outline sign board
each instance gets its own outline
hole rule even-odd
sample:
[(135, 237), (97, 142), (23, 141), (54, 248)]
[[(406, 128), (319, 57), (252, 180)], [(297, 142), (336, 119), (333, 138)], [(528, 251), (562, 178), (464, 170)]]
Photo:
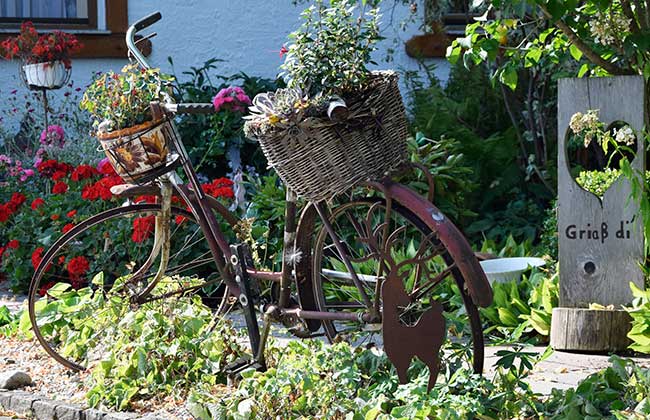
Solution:
[(560, 79), (558, 87), (558, 233), (560, 276), (560, 307), (584, 307), (591, 303), (620, 305), (630, 303), (633, 298), (628, 283), (632, 282), (643, 289), (643, 275), (639, 266), (643, 258), (643, 226), (638, 214), (639, 205), (630, 199), (630, 183), (623, 177), (618, 178), (601, 198), (581, 188), (571, 175), (566, 149), (570, 132), (569, 123), (573, 114), (590, 110), (599, 110), (599, 117), (606, 127), (615, 122), (625, 122), (637, 132), (637, 153), (631, 165), (638, 171), (645, 171), (644, 143), (639, 135), (646, 125), (645, 85), (642, 76), (619, 76), (603, 78)]

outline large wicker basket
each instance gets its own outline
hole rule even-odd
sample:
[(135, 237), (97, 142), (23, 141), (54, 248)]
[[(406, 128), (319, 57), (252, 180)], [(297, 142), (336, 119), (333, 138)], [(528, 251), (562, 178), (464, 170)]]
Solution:
[(307, 118), (298, 125), (282, 132), (275, 131), (258, 139), (270, 166), (274, 168), (286, 185), (299, 195), (313, 201), (325, 200), (345, 191), (364, 181), (382, 178), (396, 169), (406, 159), (408, 128), (404, 107), (398, 86), (398, 75), (393, 72), (375, 73), (371, 89), (360, 96), (358, 100), (348, 104), (348, 118), (341, 122), (334, 122), (325, 118)]

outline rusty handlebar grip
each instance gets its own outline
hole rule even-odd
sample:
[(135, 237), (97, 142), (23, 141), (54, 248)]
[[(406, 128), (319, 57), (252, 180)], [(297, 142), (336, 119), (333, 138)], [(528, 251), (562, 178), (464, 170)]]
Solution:
[(161, 12), (157, 11), (143, 18), (136, 22), (133, 26), (135, 27), (136, 31), (139, 31), (153, 24), (161, 19), (162, 17)]
[(176, 105), (177, 109), (177, 113), (192, 114), (207, 114), (214, 113), (215, 111), (214, 105), (210, 103), (180, 103)]

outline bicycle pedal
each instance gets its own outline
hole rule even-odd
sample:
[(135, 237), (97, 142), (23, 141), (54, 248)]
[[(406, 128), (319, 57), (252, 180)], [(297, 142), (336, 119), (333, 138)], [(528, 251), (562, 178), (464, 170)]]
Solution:
[(262, 372), (266, 370), (266, 366), (250, 356), (244, 356), (227, 365), (224, 369), (228, 379), (228, 385), (231, 385), (231, 383), (241, 378), (241, 373), (247, 370), (252, 369)]

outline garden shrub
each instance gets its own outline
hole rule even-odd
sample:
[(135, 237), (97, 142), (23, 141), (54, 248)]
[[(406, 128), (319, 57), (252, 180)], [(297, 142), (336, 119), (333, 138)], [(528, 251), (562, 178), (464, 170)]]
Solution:
[(484, 238), (502, 241), (512, 234), (518, 240), (535, 240), (543, 217), (543, 210), (552, 195), (542, 186), (529, 180), (518, 159), (519, 149), (514, 129), (504, 109), (501, 94), (491, 85), (483, 68), (477, 67), (467, 71), (460, 66), (453, 66), (449, 81), (444, 88), (433, 78), (428, 85), (417, 78), (411, 78), (413, 121), (414, 129), (426, 137), (450, 145), (446, 148), (453, 150), (453, 155), (463, 155), (462, 163), (471, 170), (459, 176), (444, 186), (444, 192), (438, 191), (463, 212), (450, 212), (458, 224), (465, 227), (464, 231), (474, 243)]
[[(9, 280), (10, 287), (16, 292), (26, 292), (31, 278), (43, 254), (61, 235), (86, 218), (106, 209), (119, 206), (123, 200), (113, 196), (110, 191), (110, 187), (124, 182), (113, 170), (107, 160), (103, 159), (97, 167), (88, 165), (75, 166), (49, 158), (37, 165), (34, 174), (24, 179), (22, 173), (10, 174), (6, 183), (0, 187), (0, 275)], [(231, 187), (211, 188), (216, 181), (220, 186), (223, 180), (217, 179), (211, 183), (204, 184), (204, 189), (212, 195), (232, 198), (233, 194)], [(153, 197), (140, 197), (135, 200), (151, 201)], [(64, 274), (67, 268), (63, 265), (59, 268)], [(69, 259), (62, 264), (70, 263)]]
[[(197, 171), (210, 178), (226, 176), (235, 169), (233, 165), (244, 169), (248, 172), (265, 174), (268, 169), (265, 159), (257, 143), (246, 139), (242, 131), (243, 123), (241, 110), (223, 108), (220, 112), (208, 115), (185, 114), (178, 116), (176, 120), (179, 131)], [(242, 89), (246, 96), (252, 99), (257, 93), (275, 90), (277, 86), (275, 82), (271, 80), (247, 75), (243, 72), (228, 76), (213, 74), (221, 60), (213, 58), (208, 60), (200, 67), (192, 67), (187, 71), (183, 71), (182, 75), (188, 76), (186, 80), (175, 74), (174, 95), (177, 102), (209, 103), (223, 90), (234, 86)], [(229, 156), (229, 151), (237, 150), (238, 156)], [(168, 58), (173, 69), (173, 59)], [(240, 159), (240, 162), (232, 161)]]
[(513, 343), (528, 340), (535, 342), (547, 342), (549, 338), (552, 309), (558, 306), (559, 296), (558, 273), (552, 274), (541, 271), (534, 270), (528, 277), (525, 273), (520, 281), (502, 282), (494, 282), (492, 286), (494, 297), (493, 303), (489, 307), (480, 309), (481, 315), (488, 325), (483, 333), (492, 335), (497, 340)]
[[(211, 309), (202, 304), (199, 296), (177, 298), (160, 304), (144, 305), (134, 312), (128, 312), (124, 318), (113, 320), (117, 326), (115, 335), (105, 343), (108, 353), (92, 370), (91, 387), (86, 396), (89, 404), (94, 407), (101, 405), (121, 410), (140, 406), (143, 400), (151, 399), (162, 400), (171, 395), (175, 400), (184, 399), (197, 384), (208, 387), (226, 383), (225, 366), (241, 356), (243, 348), (238, 344), (241, 340), (228, 321), (215, 318)], [(116, 316), (106, 310), (101, 316)]]

